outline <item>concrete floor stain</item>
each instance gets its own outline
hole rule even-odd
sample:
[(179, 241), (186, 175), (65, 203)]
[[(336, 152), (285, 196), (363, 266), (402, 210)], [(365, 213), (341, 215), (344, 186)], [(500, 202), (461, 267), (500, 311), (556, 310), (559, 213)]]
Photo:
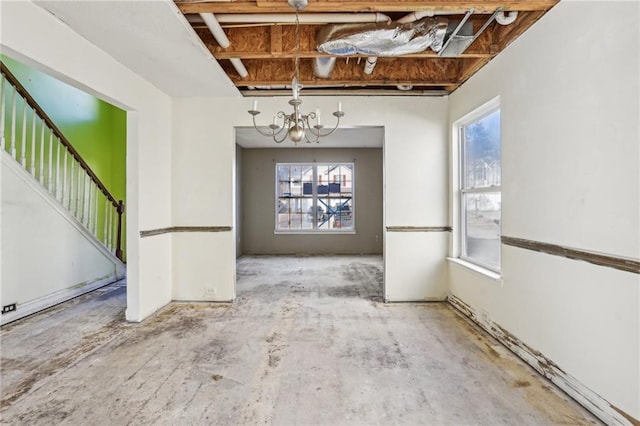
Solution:
[[(125, 296), (113, 294), (106, 305), (97, 304), (95, 295), (2, 330), (3, 344), (1, 351), (3, 388), (2, 409), (3, 423), (39, 425), (66, 424), (301, 424), (350, 425), (390, 423), (399, 424), (593, 424), (598, 422), (554, 387), (484, 332), (469, 323), (446, 304), (382, 304), (382, 258), (377, 256), (329, 257), (246, 257), (238, 260), (238, 296), (233, 304), (171, 303), (139, 325), (124, 322)], [(39, 328), (49, 338), (23, 338)], [(44, 359), (37, 357), (49, 344), (54, 348)]]

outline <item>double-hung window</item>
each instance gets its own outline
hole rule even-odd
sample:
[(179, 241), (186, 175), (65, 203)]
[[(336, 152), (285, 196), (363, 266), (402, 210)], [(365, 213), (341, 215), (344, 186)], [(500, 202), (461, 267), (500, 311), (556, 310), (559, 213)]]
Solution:
[(275, 228), (276, 232), (351, 232), (355, 229), (354, 218), (354, 163), (277, 163), (276, 168), (276, 219)]
[(501, 207), (501, 121), (499, 104), (494, 101), (471, 114), (458, 123), (459, 135), (460, 185), (460, 258), (497, 272), (500, 270)]

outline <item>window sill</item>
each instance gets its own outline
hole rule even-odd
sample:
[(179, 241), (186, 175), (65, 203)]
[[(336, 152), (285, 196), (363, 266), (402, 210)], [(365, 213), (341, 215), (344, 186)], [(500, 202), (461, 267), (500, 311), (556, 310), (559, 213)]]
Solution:
[(500, 273), (495, 272), (472, 263), (459, 258), (446, 257), (446, 259), (450, 262), (457, 264), (473, 271), (478, 274), (491, 279), (502, 284), (502, 278)]

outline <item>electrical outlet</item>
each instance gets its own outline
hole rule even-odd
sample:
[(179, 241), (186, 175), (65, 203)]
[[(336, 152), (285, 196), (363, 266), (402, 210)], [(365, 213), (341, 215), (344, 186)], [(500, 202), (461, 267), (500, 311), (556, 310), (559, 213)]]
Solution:
[(213, 297), (217, 295), (217, 288), (206, 287), (204, 290), (204, 296), (207, 297)]
[(2, 314), (8, 313), (16, 310), (16, 308), (17, 308), (15, 303), (7, 305), (6, 305), (2, 307)]

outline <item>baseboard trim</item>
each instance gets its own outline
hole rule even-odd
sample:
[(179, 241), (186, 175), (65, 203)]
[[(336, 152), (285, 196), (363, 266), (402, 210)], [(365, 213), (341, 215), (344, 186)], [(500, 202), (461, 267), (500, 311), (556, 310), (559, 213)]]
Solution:
[(16, 310), (2, 315), (0, 325), (4, 325), (31, 315), (48, 308), (64, 302), (110, 284), (124, 278), (124, 274), (115, 272), (106, 277), (89, 283), (81, 287), (64, 289), (23, 304), (18, 305)]
[(483, 329), (542, 375), (548, 379), (601, 420), (608, 425), (631, 426), (638, 426), (640, 422), (636, 419), (614, 406), (573, 377), (565, 372), (552, 361), (536, 350), (530, 347), (494, 322), (482, 315), (473, 308), (451, 293), (447, 300), (453, 307)]

